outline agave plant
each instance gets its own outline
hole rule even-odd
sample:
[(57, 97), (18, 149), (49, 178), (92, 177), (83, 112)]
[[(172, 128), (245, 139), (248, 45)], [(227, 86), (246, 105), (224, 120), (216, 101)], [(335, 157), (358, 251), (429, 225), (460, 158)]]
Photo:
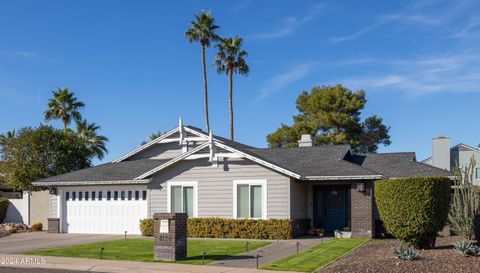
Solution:
[(456, 242), (454, 245), (455, 250), (463, 256), (473, 256), (478, 255), (478, 249), (473, 243), (466, 241), (458, 241), (460, 242)]
[(397, 258), (404, 260), (412, 261), (416, 260), (420, 260), (422, 258), (419, 251), (418, 251), (413, 248), (407, 248), (402, 245), (398, 248), (394, 249), (394, 253)]

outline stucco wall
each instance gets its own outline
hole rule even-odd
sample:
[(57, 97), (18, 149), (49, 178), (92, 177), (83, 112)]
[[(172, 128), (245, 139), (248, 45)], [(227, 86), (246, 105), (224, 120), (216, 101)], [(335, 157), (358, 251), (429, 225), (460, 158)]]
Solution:
[(233, 180), (263, 179), (267, 180), (267, 218), (289, 218), (289, 196), (290, 178), (249, 161), (239, 159), (219, 162), (218, 167), (213, 167), (212, 164), (205, 159), (199, 159), (195, 160), (188, 160), (180, 162), (163, 171), (154, 177), (152, 182), (149, 186), (150, 192), (149, 216), (157, 212), (167, 212), (167, 192), (166, 181), (197, 181), (198, 185), (198, 217), (210, 217), (233, 218)]

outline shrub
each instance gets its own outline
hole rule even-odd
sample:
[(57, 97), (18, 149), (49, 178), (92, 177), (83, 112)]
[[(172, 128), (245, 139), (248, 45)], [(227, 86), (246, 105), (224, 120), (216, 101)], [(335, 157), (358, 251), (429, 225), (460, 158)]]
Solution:
[(391, 179), (380, 180), (375, 183), (375, 199), (381, 219), (385, 225), (387, 231), (397, 238), (412, 245), (416, 248), (429, 248), (434, 246), (437, 234), (445, 225), (447, 218), (449, 209), (450, 187), (450, 179), (442, 177), (421, 177), (417, 178)]
[(43, 229), (43, 224), (39, 222), (35, 223), (31, 226), (31, 227), (33, 231), (42, 231)]
[(402, 244), (400, 247), (395, 249), (394, 252), (397, 258), (404, 260), (410, 260), (408, 261), (418, 260), (422, 258), (419, 251), (416, 250), (412, 248), (405, 248)]
[(142, 236), (148, 236), (150, 237), (154, 235), (154, 220), (149, 218), (150, 219), (146, 219), (140, 220), (140, 229)]
[[(292, 238), (292, 224), (290, 220), (286, 219), (255, 220), (253, 219), (235, 219), (213, 218), (189, 218), (187, 224), (187, 236), (195, 238), (231, 238), (254, 239), (275, 239), (279, 240)], [(153, 219), (145, 219), (140, 221), (140, 229), (143, 236), (153, 236), (154, 230), (154, 223)]]
[(265, 220), (243, 219), (206, 218), (192, 218), (188, 220), (187, 232), (189, 237), (204, 238), (231, 238), (254, 239), (292, 239), (292, 222), (287, 219), (273, 219)]
[(9, 203), (9, 200), (5, 198), (0, 198), (0, 223), (2, 223), (6, 216)]
[(452, 231), (461, 236), (465, 240), (472, 240), (474, 233), (476, 238), (480, 241), (480, 231), (479, 233), (480, 226), (475, 227), (476, 220), (477, 222), (480, 217), (480, 193), (478, 189), (474, 184), (474, 172), (476, 164), (475, 160), (472, 158), (468, 167), (464, 168), (459, 168), (457, 165), (455, 172), (456, 176), (453, 199), (448, 217), (449, 224)]

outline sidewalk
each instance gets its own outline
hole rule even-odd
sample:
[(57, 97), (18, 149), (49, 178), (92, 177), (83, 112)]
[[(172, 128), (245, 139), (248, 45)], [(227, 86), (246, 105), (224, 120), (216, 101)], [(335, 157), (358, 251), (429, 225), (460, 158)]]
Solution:
[[(0, 259), (2, 263), (0, 267), (33, 268), (60, 269), (84, 271), (97, 272), (120, 273), (151, 273), (155, 272), (168, 273), (247, 273), (253, 272), (272, 273), (278, 273), (278, 271), (273, 271), (250, 269), (215, 266), (188, 265), (184, 264), (164, 263), (134, 262), (75, 258), (43, 256), (8, 254), (0, 254)], [(28, 258), (30, 262), (33, 259), (41, 259), (45, 259), (45, 264), (25, 264)], [(23, 265), (18, 263), (23, 261)]]

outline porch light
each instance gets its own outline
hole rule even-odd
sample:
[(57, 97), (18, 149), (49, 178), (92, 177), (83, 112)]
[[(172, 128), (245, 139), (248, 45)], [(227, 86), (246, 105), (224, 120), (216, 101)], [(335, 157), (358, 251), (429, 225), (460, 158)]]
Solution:
[(365, 192), (365, 183), (357, 183), (357, 188), (358, 192)]

